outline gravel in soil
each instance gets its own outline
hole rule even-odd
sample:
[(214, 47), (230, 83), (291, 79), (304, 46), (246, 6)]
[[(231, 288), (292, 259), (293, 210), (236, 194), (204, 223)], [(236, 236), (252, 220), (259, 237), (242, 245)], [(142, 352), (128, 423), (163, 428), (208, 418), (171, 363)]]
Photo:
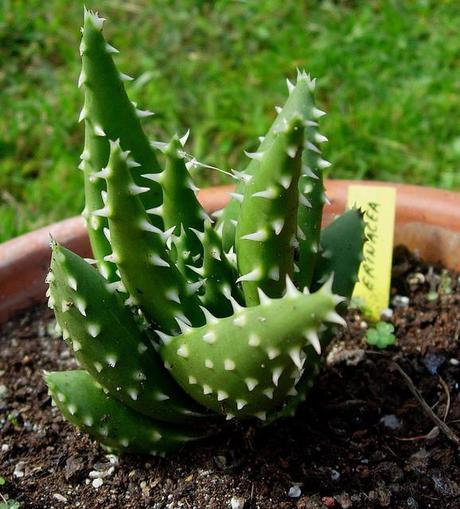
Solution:
[(349, 328), (340, 332), (314, 388), (295, 418), (278, 422), (269, 427), (257, 427), (252, 423), (238, 425), (217, 437), (189, 446), (170, 458), (125, 456), (120, 458), (108, 454), (95, 443), (65, 422), (50, 400), (42, 378), (43, 370), (62, 370), (76, 367), (74, 361), (64, 342), (54, 335), (52, 313), (41, 306), (15, 317), (3, 326), (0, 335), (0, 492), (2, 497), (20, 502), (23, 508), (163, 508), (299, 509), (328, 508), (460, 508), (460, 476), (458, 447), (433, 421), (413, 394), (395, 363), (407, 373), (434, 414), (446, 423), (454, 438), (460, 436), (460, 284), (458, 274), (427, 266), (402, 249), (395, 252), (392, 292), (393, 312), (391, 319), (396, 328), (397, 344), (382, 352), (366, 345), (365, 336), (368, 325), (356, 310), (348, 313)]

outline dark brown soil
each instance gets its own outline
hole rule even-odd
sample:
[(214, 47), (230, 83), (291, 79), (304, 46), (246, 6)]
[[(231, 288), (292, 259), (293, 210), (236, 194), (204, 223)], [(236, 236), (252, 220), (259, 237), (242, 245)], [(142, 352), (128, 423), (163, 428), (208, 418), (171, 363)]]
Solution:
[[(395, 307), (393, 319), (398, 339), (396, 346), (382, 352), (367, 346), (364, 340), (366, 325), (355, 310), (349, 313), (349, 329), (341, 333), (306, 404), (302, 406), (296, 418), (276, 423), (270, 427), (260, 428), (246, 424), (210, 440), (190, 446), (173, 457), (164, 459), (132, 456), (117, 458), (106, 454), (101, 448), (64, 421), (56, 408), (52, 407), (42, 377), (42, 370), (70, 369), (75, 365), (64, 342), (52, 335), (52, 314), (41, 306), (16, 317), (3, 326), (0, 336), (0, 484), (1, 496), (21, 502), (23, 508), (191, 508), (275, 509), (302, 508), (460, 508), (460, 467), (458, 446), (453, 442), (460, 434), (460, 284), (458, 275), (427, 267), (401, 249), (396, 252), (392, 293), (409, 297), (408, 307)], [(395, 363), (406, 372), (436, 415), (447, 423), (450, 439), (438, 428), (412, 393)]]

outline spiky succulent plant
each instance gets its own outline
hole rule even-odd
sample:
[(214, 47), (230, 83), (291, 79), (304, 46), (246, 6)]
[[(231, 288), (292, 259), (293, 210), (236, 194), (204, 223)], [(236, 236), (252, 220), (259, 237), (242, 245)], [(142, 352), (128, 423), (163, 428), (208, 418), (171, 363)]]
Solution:
[(52, 398), (67, 419), (111, 449), (161, 455), (223, 426), (226, 419), (255, 417), (267, 421), (293, 413), (312, 385), (319, 368), (322, 352), (332, 338), (334, 324), (343, 324), (343, 304), (351, 295), (360, 263), (363, 240), (362, 214), (355, 210), (348, 211), (321, 232), (322, 209), (326, 201), (321, 170), (329, 166), (317, 145), (327, 140), (318, 131), (318, 120), (324, 113), (315, 107), (313, 96), (315, 81), (300, 71), (294, 84), (288, 81), (289, 97), (256, 152), (246, 154), (251, 160), (245, 171), (232, 171), (239, 186), (216, 223), (200, 205), (189, 169), (195, 163), (183, 149), (187, 137), (174, 136), (168, 143), (149, 141), (139, 120), (152, 113), (140, 110), (128, 100), (122, 81), (131, 79), (118, 71), (111, 57), (117, 51), (102, 38), (103, 19), (86, 10), (80, 51), (83, 61), (79, 84), (86, 91), (80, 120), (85, 122), (85, 143), (80, 166), (84, 176), (86, 202), (84, 214), (95, 260), (85, 260), (53, 241), (48, 296), (64, 338), (71, 346), (82, 369), (45, 374)]

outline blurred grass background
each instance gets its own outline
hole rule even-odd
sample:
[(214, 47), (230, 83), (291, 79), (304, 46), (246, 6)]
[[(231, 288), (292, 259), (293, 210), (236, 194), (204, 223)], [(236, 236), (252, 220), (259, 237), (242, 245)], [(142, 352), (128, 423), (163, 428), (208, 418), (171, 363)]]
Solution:
[[(294, 78), (298, 66), (318, 77), (317, 105), (329, 113), (322, 123), (322, 132), (331, 140), (324, 153), (333, 164), (330, 174), (337, 178), (361, 178), (390, 180), (460, 189), (460, 36), (460, 5), (458, 0), (365, 1), (275, 0), (86, 0), (86, 5), (106, 16), (105, 35), (121, 51), (116, 60), (123, 71), (138, 78), (128, 86), (131, 99), (157, 114), (144, 125), (152, 137), (163, 139), (191, 128), (187, 149), (200, 160), (223, 169), (242, 168), (246, 161), (241, 152), (255, 148), (257, 137), (263, 134), (274, 117), (274, 104), (281, 104), (286, 96), (285, 76)], [(83, 98), (76, 85), (80, 67), (78, 48), (83, 2), (59, 0), (0, 0), (0, 241), (81, 211), (83, 204), (81, 175), (76, 169), (82, 145), (83, 127), (76, 122)], [(223, 182), (221, 173), (201, 169), (199, 177), (202, 184)]]

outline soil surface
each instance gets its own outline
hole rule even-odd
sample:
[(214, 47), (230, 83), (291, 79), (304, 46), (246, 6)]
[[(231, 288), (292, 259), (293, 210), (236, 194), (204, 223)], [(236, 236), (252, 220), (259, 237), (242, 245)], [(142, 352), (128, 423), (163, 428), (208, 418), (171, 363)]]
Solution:
[[(2, 326), (0, 337), (0, 491), (2, 498), (20, 502), (22, 508), (74, 508), (132, 509), (215, 508), (248, 509), (379, 508), (460, 508), (460, 467), (458, 438), (460, 434), (460, 283), (458, 275), (425, 265), (402, 249), (395, 253), (392, 292), (393, 321), (398, 343), (384, 351), (365, 344), (366, 325), (358, 311), (349, 311), (349, 329), (341, 332), (333, 344), (326, 363), (308, 399), (295, 417), (264, 428), (247, 423), (209, 440), (189, 446), (170, 458), (126, 456), (119, 458), (108, 454), (95, 443), (66, 423), (51, 402), (41, 375), (43, 370), (62, 370), (76, 367), (64, 342), (53, 333), (53, 319), (50, 310), (41, 306), (17, 316)], [(418, 400), (410, 389), (411, 380), (420, 393)], [(411, 378), (405, 378), (398, 366)]]

